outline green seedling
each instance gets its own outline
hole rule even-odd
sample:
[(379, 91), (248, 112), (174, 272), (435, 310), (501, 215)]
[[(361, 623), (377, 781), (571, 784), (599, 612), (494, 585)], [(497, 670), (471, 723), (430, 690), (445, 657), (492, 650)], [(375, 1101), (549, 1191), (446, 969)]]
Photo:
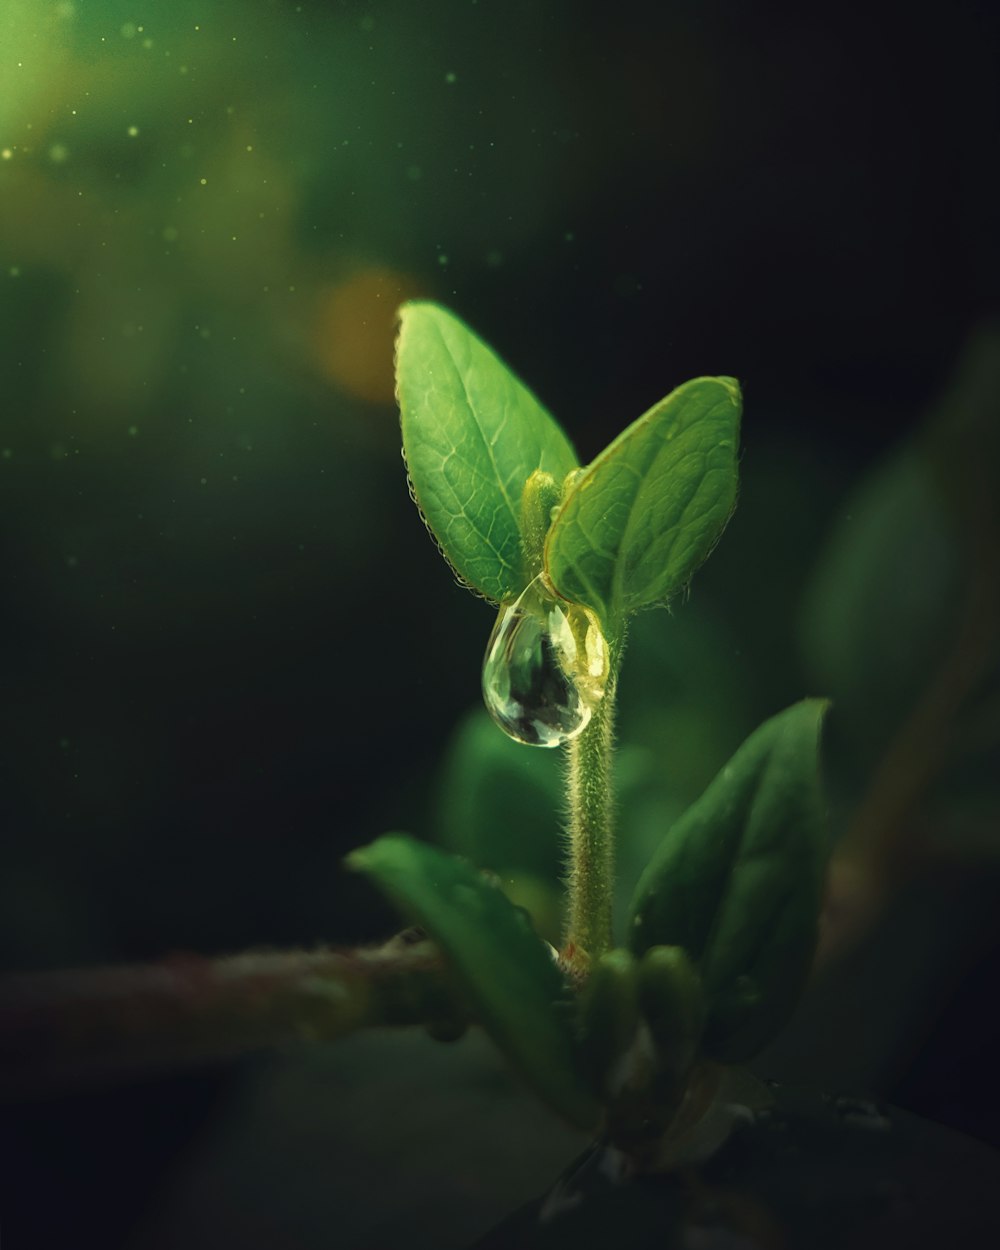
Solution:
[(615, 438), (591, 463), (581, 466), (564, 432), (524, 385), (460, 320), (438, 305), (422, 302), (403, 306), (396, 358), (397, 390), (411, 494), (446, 561), (465, 586), (496, 605), (497, 617), (485, 649), (482, 684), (485, 703), (498, 728), (521, 744), (565, 751), (568, 874), (564, 932), (558, 951), (536, 935), (525, 913), (471, 863), (404, 835), (388, 835), (348, 857), (437, 945), (455, 1001), (455, 1017), (480, 1023), (533, 1089), (558, 1113), (585, 1130), (603, 1125), (620, 1147), (642, 1161), (706, 1112), (724, 1066), (749, 1060), (785, 1022), (807, 975), (815, 944), (826, 849), (817, 755), (825, 701), (806, 699), (768, 720), (745, 742), (696, 802), (670, 827), (636, 887), (619, 946), (613, 936), (614, 833), (613, 742), (615, 697), (631, 614), (678, 598), (718, 541), (736, 503), (741, 391), (732, 377), (701, 377), (679, 386)]

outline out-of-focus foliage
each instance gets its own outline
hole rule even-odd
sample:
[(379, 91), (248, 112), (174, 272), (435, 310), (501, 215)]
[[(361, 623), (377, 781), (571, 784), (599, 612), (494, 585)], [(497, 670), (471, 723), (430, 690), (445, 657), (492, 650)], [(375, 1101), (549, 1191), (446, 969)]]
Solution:
[(817, 566), (803, 609), (803, 638), (808, 660), (818, 684), (837, 692), (838, 710), (850, 720), (853, 744), (870, 759), (901, 719), (953, 629), (958, 588), (958, 539), (930, 467), (915, 447), (906, 447), (865, 480), (847, 502), (843, 516)]
[(417, 1250), (466, 1247), (518, 1205), (535, 1197), (542, 1183), (588, 1144), (588, 1136), (565, 1125), (496, 1059), (495, 1045), (479, 1030), (471, 1030), (457, 1043), (443, 1047), (418, 1030), (388, 1030), (349, 1037), (336, 1047), (308, 1044), (278, 1062), (262, 1064), (227, 1102), (194, 1149), (166, 1179), (144, 1223), (140, 1242), (205, 1250), (235, 1243), (250, 1250), (271, 1250), (293, 1229), (304, 1250), (328, 1246), (332, 1227), (343, 1246), (407, 1246)]
[(929, 839), (939, 849), (1000, 853), (995, 758), (1000, 739), (996, 696), (1000, 635), (1000, 332), (987, 327), (968, 344), (954, 380), (918, 431), (857, 486), (818, 561), (802, 605), (801, 636), (807, 667), (838, 708), (840, 755), (858, 791), (852, 849), (863, 856), (891, 845), (904, 855)]
[(560, 939), (564, 848), (559, 826), (562, 807), (562, 761), (556, 752), (526, 749), (501, 732), (481, 707), (467, 716), (457, 728), (445, 753), (431, 825), (436, 840), (481, 868), (494, 872), (511, 900), (529, 910), (540, 934), (554, 944)]

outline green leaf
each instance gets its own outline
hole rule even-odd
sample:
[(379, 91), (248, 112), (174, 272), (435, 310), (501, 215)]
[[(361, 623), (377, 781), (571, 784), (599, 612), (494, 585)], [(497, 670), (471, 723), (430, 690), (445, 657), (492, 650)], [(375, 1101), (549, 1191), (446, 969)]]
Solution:
[(561, 940), (565, 854), (561, 830), (563, 805), (562, 762), (555, 751), (526, 751), (522, 745), (500, 732), (484, 708), (467, 715), (453, 736), (446, 755), (439, 785), (433, 823), (439, 845), (498, 875), (506, 895), (529, 912), (538, 934), (555, 944)]
[(715, 545), (734, 507), (738, 480), (736, 460), (741, 402), (739, 386), (732, 378), (697, 378), (680, 386), (625, 430), (575, 479), (550, 528), (545, 547), (545, 571), (554, 588), (566, 599), (588, 605), (608, 623), (642, 607), (662, 602), (684, 585)]
[(570, 1014), (562, 1005), (565, 986), (547, 947), (534, 933), (525, 915), (463, 861), (404, 835), (388, 835), (346, 857), (348, 865), (370, 876), (390, 899), (438, 943), (479, 1022), (535, 1091), (556, 1110), (583, 1129), (594, 1126), (597, 1108), (578, 1070)]
[(827, 702), (813, 699), (800, 702), (764, 723), (750, 736), (704, 792), (669, 831), (637, 886), (629, 916), (629, 945), (638, 955), (655, 945), (681, 946), (697, 966), (705, 990), (707, 1013), (703, 1053), (724, 1062), (743, 1062), (763, 1046), (788, 1017), (806, 976), (813, 955), (827, 849), (818, 768), (819, 733)]
[(935, 468), (924, 460), (917, 446), (907, 445), (867, 476), (837, 511), (837, 523), (806, 584), (800, 616), (800, 643), (810, 675), (836, 699), (839, 714), (850, 724), (849, 748), (866, 773), (941, 662), (947, 647), (954, 639), (963, 602), (961, 540), (934, 478)]
[(404, 450), (414, 500), (446, 559), (462, 580), (496, 603), (515, 597), (538, 571), (526, 567), (521, 534), (521, 498), (527, 478), (538, 469), (559, 483), (578, 465), (572, 447), (558, 425), (502, 361), (458, 319), (436, 304), (419, 302), (402, 306), (396, 354), (396, 377)]
[(975, 589), (996, 584), (1000, 545), (1000, 326), (985, 327), (972, 336), (962, 353), (955, 375), (919, 427), (882, 462), (869, 470), (838, 508), (825, 550), (821, 552), (804, 595), (800, 620), (801, 649), (812, 678), (835, 699), (841, 724), (847, 729), (841, 741), (855, 768), (866, 777), (905, 724), (913, 725), (913, 709), (935, 688), (930, 705), (937, 728), (920, 731), (924, 744), (910, 761), (910, 780), (927, 782), (949, 758), (953, 766), (959, 756), (948, 744), (965, 736), (958, 725), (977, 704), (970, 691), (990, 683), (990, 646), (976, 641), (1000, 636), (1000, 616), (995, 600)]
[(454, 733), (445, 760), (435, 822), (440, 842), (450, 850), (497, 874), (526, 872), (555, 886), (565, 872), (565, 851), (561, 829), (563, 797), (563, 765), (556, 751), (525, 751), (522, 745), (500, 732), (484, 708), (471, 713)]

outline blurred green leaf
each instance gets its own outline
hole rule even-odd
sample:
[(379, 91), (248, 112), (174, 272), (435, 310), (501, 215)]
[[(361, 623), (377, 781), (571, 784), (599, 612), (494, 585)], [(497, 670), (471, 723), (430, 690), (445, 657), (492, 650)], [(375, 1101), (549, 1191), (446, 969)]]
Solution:
[(840, 511), (839, 521), (807, 587), (799, 620), (801, 643), (809, 673), (835, 698), (859, 745), (872, 751), (880, 746), (914, 701), (954, 630), (961, 575), (961, 559), (955, 529), (933, 475), (916, 445), (906, 446), (865, 479)]
[(701, 796), (669, 831), (638, 885), (629, 914), (628, 943), (637, 955), (656, 945), (680, 946), (696, 964), (705, 988), (707, 1007), (705, 1054), (726, 1062), (739, 1062), (753, 1055), (785, 1021), (802, 986), (814, 949), (826, 850), (818, 767), (819, 732), (827, 704), (822, 700), (804, 700), (767, 721), (751, 735)]
[(577, 464), (573, 450), (561, 429), (505, 364), (458, 319), (436, 304), (419, 302), (403, 305), (397, 346), (396, 371), (404, 449), (413, 495), (424, 519), (450, 564), (461, 579), (496, 603), (520, 594), (533, 573), (526, 569), (521, 538), (521, 498), (527, 478), (538, 469), (560, 483)]
[(528, 872), (554, 885), (559, 881), (564, 858), (560, 821), (563, 800), (561, 762), (555, 752), (530, 751), (498, 730), (486, 711), (475, 711), (463, 721), (453, 737), (446, 755), (439, 794), (435, 826), (444, 845), (482, 867), (498, 872)]
[(557, 1006), (565, 994), (562, 979), (547, 947), (532, 930), (526, 916), (463, 861), (404, 835), (387, 835), (347, 856), (349, 866), (369, 875), (399, 909), (424, 928), (441, 947), (476, 1017), (504, 1053), (546, 1103), (583, 1129), (595, 1123), (597, 1109), (578, 1071), (569, 1015)]
[(974, 332), (963, 349), (952, 381), (921, 434), (920, 441), (924, 456), (967, 544), (980, 556), (992, 557), (995, 564), (997, 544), (1000, 540), (1000, 349), (1000, 323), (987, 323)]
[(540, 936), (558, 944), (562, 925), (565, 848), (561, 826), (563, 802), (561, 763), (556, 752), (524, 751), (523, 746), (501, 732), (482, 708), (465, 717), (453, 736), (445, 756), (439, 784), (433, 827), (444, 847), (497, 874), (506, 896), (528, 911)]
[[(950, 383), (916, 434), (862, 480), (843, 506), (805, 594), (799, 622), (802, 652), (810, 671), (835, 700), (867, 762), (899, 726), (950, 658), (961, 656), (947, 680), (952, 713), (996, 664), (998, 627), (997, 567), (1000, 545), (1000, 327), (987, 324), (970, 337)], [(951, 736), (942, 725), (936, 732), (941, 741)]]
[(732, 620), (715, 609), (701, 593), (673, 612), (653, 611), (639, 613), (629, 624), (627, 659), (619, 682), (618, 695), (622, 741), (642, 750), (656, 752), (654, 767), (658, 788), (686, 806), (700, 794), (722, 764), (757, 723), (750, 690), (753, 677), (741, 651), (741, 638)]
[(588, 605), (607, 622), (664, 600), (681, 588), (711, 551), (734, 508), (738, 479), (736, 461), (741, 403), (739, 385), (731, 378), (697, 378), (678, 387), (625, 430), (575, 479), (551, 526), (545, 545), (545, 569), (552, 584), (566, 599)]

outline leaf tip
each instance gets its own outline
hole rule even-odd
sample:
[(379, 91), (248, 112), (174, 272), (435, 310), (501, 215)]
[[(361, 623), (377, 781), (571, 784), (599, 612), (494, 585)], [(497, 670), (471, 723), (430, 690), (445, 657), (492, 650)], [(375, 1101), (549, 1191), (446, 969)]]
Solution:
[(359, 848), (344, 855), (343, 862), (346, 868), (351, 871), (363, 871), (365, 867), (365, 848)]
[(372, 871), (372, 844), (353, 849), (343, 857), (343, 864), (349, 871), (357, 873), (366, 873)]
[(441, 306), (430, 300), (418, 298), (407, 300), (400, 304), (397, 310), (397, 319), (401, 319), (413, 312), (421, 309), (425, 309), (439, 312), (444, 311)]
[(392, 846), (402, 846), (413, 841), (407, 834), (389, 833), (380, 836), (372, 842), (352, 850), (343, 857), (343, 863), (350, 871), (366, 873), (378, 868), (380, 859), (384, 858), (384, 851)]
[(398, 383), (398, 368), (401, 343), (415, 321), (429, 318), (434, 319), (455, 320), (452, 314), (442, 306), (430, 300), (417, 298), (405, 301), (397, 307), (396, 316), (395, 364), (397, 368), (397, 385)]
[(810, 696), (801, 700), (797, 706), (804, 711), (809, 710), (814, 716), (818, 727), (821, 727), (832, 705), (832, 700), (825, 696)]
[(717, 380), (723, 387), (726, 391), (729, 398), (734, 407), (742, 408), (742, 391), (739, 381), (735, 378), (728, 376), (719, 376)]

